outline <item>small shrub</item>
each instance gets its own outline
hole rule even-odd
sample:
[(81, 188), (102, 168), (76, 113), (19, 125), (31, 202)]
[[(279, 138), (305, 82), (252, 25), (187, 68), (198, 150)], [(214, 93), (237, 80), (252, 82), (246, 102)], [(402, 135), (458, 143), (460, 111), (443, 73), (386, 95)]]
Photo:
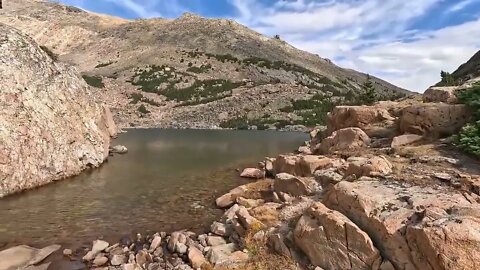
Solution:
[(144, 98), (142, 94), (138, 93), (132, 93), (134, 94), (130, 95), (131, 100), (130, 103), (132, 104), (136, 104)]
[(103, 88), (106, 86), (103, 84), (102, 77), (98, 76), (81, 75), (83, 76), (82, 77), (86, 82), (89, 85), (93, 87), (99, 88)]
[(151, 112), (149, 111), (148, 110), (145, 106), (145, 104), (144, 106), (143, 104), (139, 106), (137, 110), (141, 113), (143, 114), (147, 114)]
[(462, 91), (457, 94), (459, 101), (465, 104), (470, 108), (473, 113), (473, 121), (470, 123), (464, 126), (456, 137), (455, 144), (461, 149), (466, 152), (474, 155), (480, 158), (480, 84), (478, 84), (473, 87), (469, 89)]

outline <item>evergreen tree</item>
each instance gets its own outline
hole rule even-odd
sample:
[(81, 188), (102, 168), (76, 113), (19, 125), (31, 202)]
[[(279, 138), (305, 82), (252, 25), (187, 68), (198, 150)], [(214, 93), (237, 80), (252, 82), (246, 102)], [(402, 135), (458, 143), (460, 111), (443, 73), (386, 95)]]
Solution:
[(444, 86), (454, 86), (455, 84), (455, 80), (453, 76), (453, 75), (448, 72), (446, 72), (442, 70), (440, 74), (441, 76), (441, 85)]
[(377, 101), (376, 89), (375, 88), (371, 79), (370, 75), (367, 75), (367, 79), (363, 85), (362, 88), (364, 92), (363, 93), (362, 98), (361, 98), (364, 104), (370, 105)]

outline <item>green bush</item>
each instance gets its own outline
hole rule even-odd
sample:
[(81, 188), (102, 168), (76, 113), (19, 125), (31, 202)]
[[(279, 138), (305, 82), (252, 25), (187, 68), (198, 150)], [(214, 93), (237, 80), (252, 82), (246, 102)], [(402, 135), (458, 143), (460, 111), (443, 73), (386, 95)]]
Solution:
[(99, 88), (103, 88), (106, 86), (103, 84), (102, 77), (100, 76), (96, 76), (82, 75), (82, 77), (85, 81), (88, 84), (93, 87)]
[(141, 69), (136, 69), (135, 74), (131, 80), (131, 83), (136, 86), (139, 86), (141, 90), (145, 92), (158, 93), (158, 87), (163, 83), (167, 82), (174, 77), (174, 69), (172, 68), (168, 71), (164, 70), (168, 67), (164, 65), (160, 66), (153, 65), (149, 66), (145, 70)]
[(242, 83), (234, 82), (227, 80), (217, 79), (219, 80), (203, 80), (205, 81), (197, 80), (194, 83), (194, 84), (189, 87), (178, 89), (171, 87), (161, 92), (162, 95), (166, 96), (168, 100), (185, 101), (192, 101), (190, 100), (198, 101), (203, 100), (201, 99), (216, 97), (223, 93), (228, 92), (242, 85)]
[(147, 114), (151, 112), (149, 111), (148, 110), (145, 106), (145, 104), (144, 106), (143, 104), (139, 106), (137, 110), (141, 113), (143, 114)]
[(134, 93), (130, 95), (131, 100), (130, 104), (136, 104), (144, 98), (142, 94), (138, 93)]
[(455, 144), (461, 149), (466, 152), (480, 157), (480, 84), (478, 84), (473, 87), (469, 89), (462, 91), (457, 94), (459, 101), (465, 104), (470, 108), (473, 113), (473, 122), (464, 126), (456, 137)]

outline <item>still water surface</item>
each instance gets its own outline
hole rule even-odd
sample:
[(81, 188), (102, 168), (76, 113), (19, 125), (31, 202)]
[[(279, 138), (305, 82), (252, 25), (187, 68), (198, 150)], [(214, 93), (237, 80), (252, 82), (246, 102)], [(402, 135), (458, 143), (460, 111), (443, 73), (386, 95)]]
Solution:
[(263, 131), (229, 131), (140, 129), (121, 134), (114, 143), (125, 145), (129, 148), (128, 154), (110, 157), (108, 162), (100, 168), (84, 173), (79, 176), (30, 191), (0, 200), (0, 248), (17, 244), (27, 244), (38, 246), (55, 243), (70, 246), (88, 242), (99, 237), (114, 241), (121, 235), (139, 232), (168, 231), (187, 228), (200, 231), (221, 213), (214, 208), (213, 202), (215, 197), (238, 185), (247, 182), (238, 177), (235, 168), (254, 165), (264, 157), (292, 151), (306, 139), (306, 135), (302, 133)]

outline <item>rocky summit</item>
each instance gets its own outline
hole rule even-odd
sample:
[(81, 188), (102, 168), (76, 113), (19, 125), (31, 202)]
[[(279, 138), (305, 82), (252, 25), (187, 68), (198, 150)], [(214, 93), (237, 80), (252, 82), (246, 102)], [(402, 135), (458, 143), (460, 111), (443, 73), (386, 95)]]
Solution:
[[(168, 19), (127, 20), (88, 12), (77, 8), (39, 0), (7, 1), (0, 13), (0, 22), (16, 27), (28, 34), (56, 59), (72, 64), (80, 70), (88, 83), (101, 89), (97, 95), (112, 108), (116, 122), (123, 127), (226, 128), (281, 128), (294, 125), (314, 126), (323, 122), (323, 118), (333, 105), (358, 102), (364, 92), (362, 85), (367, 81), (367, 75), (348, 69), (340, 68), (327, 59), (295, 48), (279, 38), (264, 36), (232, 20), (204, 18), (188, 13), (174, 20)], [(393, 99), (410, 93), (378, 78), (370, 77), (380, 99)]]
[(109, 109), (97, 102), (94, 91), (84, 82), (73, 68), (54, 61), (34, 40), (10, 26), (0, 24), (0, 79), (2, 83), (0, 93), (0, 197), (74, 175), (89, 167), (98, 167), (108, 157), (110, 138), (116, 134), (116, 128)]

